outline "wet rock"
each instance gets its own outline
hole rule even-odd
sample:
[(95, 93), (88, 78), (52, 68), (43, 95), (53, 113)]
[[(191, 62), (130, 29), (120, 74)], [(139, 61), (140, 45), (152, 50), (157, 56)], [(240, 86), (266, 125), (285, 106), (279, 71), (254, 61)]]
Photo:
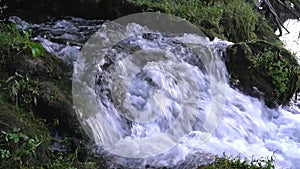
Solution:
[(39, 115), (45, 119), (50, 123), (51, 123), (55, 120), (60, 120), (56, 123), (59, 123), (59, 127), (64, 130), (69, 130), (67, 131), (73, 132), (80, 127), (74, 110), (71, 103), (67, 98), (63, 92), (58, 88), (57, 88), (53, 82), (43, 82), (39, 84), (40, 91), (39, 89), (38, 105), (38, 109)]
[[(281, 47), (262, 41), (255, 41), (257, 42), (239, 43), (228, 48), (227, 51), (226, 65), (231, 77), (232, 86), (237, 88), (249, 95), (262, 99), (270, 107), (275, 107), (276, 105), (287, 104), (297, 89), (298, 74), (299, 70), (299, 65), (296, 60), (294, 55), (293, 55), (287, 50)], [(237, 81), (240, 83), (235, 83)]]

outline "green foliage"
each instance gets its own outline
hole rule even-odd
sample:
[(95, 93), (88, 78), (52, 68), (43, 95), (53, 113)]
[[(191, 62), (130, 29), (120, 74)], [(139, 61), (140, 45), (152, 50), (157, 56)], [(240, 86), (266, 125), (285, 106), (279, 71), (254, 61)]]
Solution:
[[(276, 37), (272, 29), (268, 29), (267, 20), (262, 20), (259, 14), (256, 10), (254, 5), (250, 3), (245, 0), (230, 0), (226, 1), (218, 0), (206, 2), (207, 1), (191, 0), (188, 1), (184, 0), (164, 0), (160, 1), (156, 0), (129, 0), (129, 2), (133, 3), (140, 6), (146, 6), (148, 11), (155, 11), (160, 10), (160, 11), (175, 15), (189, 21), (195, 25), (204, 28), (206, 32), (210, 32), (214, 36), (236, 42), (248, 41), (258, 39), (257, 34), (259, 34), (259, 38), (265, 38), (261, 34), (267, 33), (271, 33)], [(274, 40), (272, 35), (270, 40)], [(263, 27), (260, 25), (264, 25)]]
[(18, 28), (14, 25), (0, 23), (0, 51), (1, 53), (10, 54), (11, 50), (21, 51), (22, 45), (26, 40), (19, 32)]
[(207, 21), (213, 25), (215, 25), (212, 27), (218, 28), (219, 22), (221, 18), (222, 14), (224, 10), (224, 6), (223, 3), (220, 3), (212, 4), (208, 6), (203, 2), (198, 0), (192, 0), (188, 1), (184, 0), (175, 0), (177, 1), (169, 0), (164, 0), (160, 1), (156, 0), (129, 0), (129, 2), (131, 2), (137, 5), (144, 6), (144, 5), (148, 7), (147, 11), (155, 11), (159, 9), (163, 12), (170, 14), (172, 14), (181, 18), (185, 19), (198, 26), (201, 25), (201, 24), (203, 20)]
[(275, 169), (274, 158), (274, 156), (264, 158), (256, 159), (252, 159), (249, 163), (249, 161), (243, 159), (239, 156), (235, 157), (229, 156), (227, 156), (224, 152), (223, 157), (219, 158), (221, 157), (216, 156), (215, 160), (212, 164), (204, 166), (199, 167), (199, 169)]
[(259, 23), (258, 22), (259, 13), (255, 12), (254, 5), (250, 4), (244, 0), (237, 0), (227, 3), (227, 4), (223, 14), (223, 18), (221, 24), (223, 28), (225, 31), (223, 32), (227, 38), (231, 41), (236, 42), (243, 42), (255, 39), (257, 38), (255, 33), (256, 29), (256, 27)]
[(38, 90), (37, 81), (35, 80), (30, 79), (28, 76), (24, 76), (19, 74), (16, 72), (14, 76), (9, 77), (6, 81), (6, 86), (4, 89), (8, 91), (8, 94), (11, 101), (15, 103), (16, 106), (18, 106), (25, 107), (23, 106), (31, 107), (31, 105), (37, 105), (37, 98), (39, 94)]
[(26, 41), (25, 42), (25, 48), (29, 48), (31, 51), (33, 57), (36, 58), (39, 56), (44, 56), (46, 52), (43, 46), (39, 43), (30, 41), (31, 34), (30, 36), (29, 32), (23, 31), (23, 32), (25, 36)]
[(75, 166), (78, 161), (78, 149), (76, 149), (74, 153), (72, 153), (67, 156), (65, 156), (65, 154), (61, 152), (51, 154), (54, 156), (53, 160), (47, 167), (47, 168), (60, 169), (76, 169), (76, 167)]
[(19, 32), (18, 28), (14, 25), (0, 23), (0, 52), (4, 55), (10, 55), (16, 51), (19, 52), (25, 52), (28, 50), (30, 50), (33, 57), (35, 58), (39, 56), (43, 56), (47, 53), (41, 44), (36, 42), (32, 42), (30, 39), (31, 36), (29, 32), (25, 31), (23, 31), (24, 36)]
[(252, 58), (252, 63), (254, 68), (258, 68), (268, 73), (268, 75), (272, 78), (272, 82), (275, 87), (274, 86), (274, 91), (276, 98), (280, 98), (279, 97), (286, 92), (290, 77), (293, 69), (296, 69), (296, 67), (292, 67), (286, 59), (278, 53), (270, 51), (262, 52), (264, 51), (262, 51)]
[(22, 132), (19, 128), (16, 128), (12, 130), (14, 131), (1, 131), (0, 139), (1, 143), (1, 144), (5, 145), (4, 147), (0, 149), (1, 155), (1, 168), (4, 168), (4, 166), (10, 166), (9, 163), (11, 163), (15, 165), (17, 164), (20, 166), (27, 166), (30, 161), (32, 158), (36, 158), (36, 150), (40, 145), (42, 141), (38, 136), (31, 138)]
[[(23, 112), (20, 108), (16, 110), (13, 110), (13, 107), (8, 106), (6, 102), (5, 104), (0, 103), (0, 168), (6, 169), (15, 168), (23, 168), (58, 169), (92, 168), (96, 168), (95, 163), (91, 162), (80, 162), (78, 158), (79, 150), (69, 150), (66, 152), (56, 152), (51, 150), (50, 145), (51, 138), (49, 133), (46, 127), (44, 122), (34, 116), (33, 113)], [(64, 144), (70, 144), (64, 141), (60, 143), (64, 146)]]
[[(20, 168), (30, 168), (34, 167), (56, 169), (76, 169), (76, 165), (81, 164), (78, 160), (78, 149), (73, 153), (71, 153), (66, 156), (66, 154), (61, 152), (54, 152), (49, 149), (49, 159), (48, 163), (31, 163), (37, 158), (38, 154), (37, 150), (42, 143), (43, 142), (42, 137), (35, 135), (33, 138), (27, 135), (18, 128), (15, 128), (11, 131), (1, 131), (0, 140), (0, 146), (1, 144), (0, 153), (0, 163), (1, 161), (0, 168), (10, 168), (18, 166)], [(91, 164), (85, 164), (88, 166), (92, 166), (92, 162)]]
[(50, 143), (50, 136), (42, 121), (34, 117), (32, 112), (23, 112), (21, 109), (11, 105), (4, 100), (0, 105), (0, 164), (0, 168), (6, 169), (11, 168), (30, 168), (30, 166), (34, 166), (40, 163), (45, 163), (49, 160), (47, 157), (48, 147)]

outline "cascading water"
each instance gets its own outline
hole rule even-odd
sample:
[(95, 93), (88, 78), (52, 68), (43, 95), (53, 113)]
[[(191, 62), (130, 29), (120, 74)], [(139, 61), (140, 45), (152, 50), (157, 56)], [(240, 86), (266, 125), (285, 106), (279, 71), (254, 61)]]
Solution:
[(31, 24), (26, 22), (20, 18), (16, 16), (10, 16), (9, 20), (17, 25), (21, 29), (26, 30), (30, 30), (30, 31), (34, 37), (32, 40), (41, 42), (44, 48), (50, 53), (64, 60), (69, 63), (70, 63), (76, 60), (80, 53), (80, 50), (83, 45), (88, 39), (90, 35), (97, 31), (105, 21), (101, 20), (86, 20), (79, 18), (71, 17), (67, 17), (57, 20), (52, 19), (47, 22), (39, 24)]
[[(266, 107), (262, 101), (245, 95), (239, 91), (230, 87), (226, 79), (227, 70), (220, 58), (222, 52), (230, 43), (218, 40), (212, 41), (191, 34), (169, 37), (151, 32), (148, 28), (135, 24), (130, 24), (125, 29), (124, 34), (130, 34), (132, 38), (121, 42), (113, 48), (108, 55), (118, 59), (112, 60), (107, 57), (96, 61), (98, 68), (96, 74), (95, 88), (83, 92), (91, 93), (99, 107), (89, 107), (93, 110), (97, 109), (103, 113), (85, 114), (81, 111), (81, 118), (85, 119), (84, 126), (96, 143), (105, 139), (118, 142), (117, 149), (126, 150), (122, 145), (131, 141), (130, 139), (154, 137), (168, 129), (180, 115), (181, 112), (190, 106), (199, 108), (190, 111), (195, 121), (191, 131), (172, 148), (156, 156), (148, 156), (140, 151), (135, 152), (146, 157), (142, 159), (116, 156), (109, 152), (107, 148), (99, 147), (96, 152), (106, 155), (111, 160), (111, 167), (125, 166), (127, 168), (143, 168), (147, 165), (154, 166), (167, 166), (173, 168), (192, 168), (212, 161), (214, 154), (220, 155), (224, 152), (231, 155), (240, 155), (244, 157), (258, 157), (275, 155), (276, 166), (296, 169), (300, 168), (300, 109), (295, 105), (273, 109)], [(64, 50), (68, 44), (63, 44), (59, 41), (53, 41), (43, 38), (43, 30), (47, 30), (54, 37), (58, 36), (54, 33), (62, 29), (52, 26), (68, 22), (67, 30), (73, 26), (88, 28), (85, 24), (91, 21), (74, 18), (70, 18), (38, 25), (34, 24), (34, 31), (42, 33), (34, 39), (42, 41), (45, 48), (63, 58), (65, 56), (57, 54), (62, 50), (54, 47), (64, 45)], [(196, 43), (202, 46), (200, 51), (205, 57), (198, 60), (196, 55), (180, 42), (187, 43)], [(100, 27), (96, 24), (81, 32), (77, 30), (76, 35), (89, 36)], [(147, 49), (148, 53), (141, 52), (137, 54), (147, 56), (138, 62), (134, 59), (137, 55), (131, 55), (133, 49)], [(206, 119), (219, 118), (216, 129), (205, 123)], [(71, 42), (76, 45), (76, 51), (80, 49), (84, 42), (75, 40)], [(83, 69), (86, 60), (78, 60), (77, 70)], [(220, 110), (212, 118), (209, 113), (216, 107)], [(57, 37), (69, 40), (66, 31)], [(70, 52), (72, 58), (77, 58), (80, 52)], [(186, 131), (183, 126), (177, 126), (184, 131), (178, 131), (179, 136)], [(108, 34), (100, 32), (100, 36), (107, 39)], [(141, 120), (136, 122), (131, 121), (132, 116)], [(127, 109), (136, 112), (130, 115), (126, 113)], [(161, 51), (151, 50), (154, 48), (161, 48)], [(157, 57), (148, 58), (149, 53)], [(150, 150), (148, 146), (139, 148)], [(155, 102), (163, 98), (164, 102)], [(105, 133), (113, 129), (114, 133)], [(132, 145), (138, 149), (140, 145)], [(209, 106), (219, 104), (224, 106)], [(102, 128), (108, 125), (112, 128)], [(91, 33), (84, 33), (91, 29)], [(76, 24), (70, 22), (76, 20)], [(33, 25), (27, 25), (27, 29)], [(139, 111), (145, 113), (140, 115)], [(124, 138), (115, 140), (115, 138)], [(146, 126), (143, 122), (147, 122)]]

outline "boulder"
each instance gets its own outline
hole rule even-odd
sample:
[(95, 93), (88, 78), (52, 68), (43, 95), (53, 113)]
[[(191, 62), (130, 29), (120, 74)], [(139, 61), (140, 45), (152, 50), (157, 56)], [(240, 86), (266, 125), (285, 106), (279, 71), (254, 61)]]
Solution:
[(297, 89), (297, 85), (299, 72), (299, 65), (294, 55), (282, 47), (263, 41), (252, 41), (254, 42), (238, 43), (228, 48), (226, 52), (226, 64), (231, 80), (231, 85), (239, 89), (247, 94), (264, 100), (267, 106), (272, 107), (283, 104), (288, 104), (291, 98)]

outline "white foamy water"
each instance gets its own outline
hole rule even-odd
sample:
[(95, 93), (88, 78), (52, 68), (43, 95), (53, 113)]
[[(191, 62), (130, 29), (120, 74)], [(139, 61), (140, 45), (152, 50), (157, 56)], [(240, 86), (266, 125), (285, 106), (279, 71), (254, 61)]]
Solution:
[[(284, 26), (288, 29), (290, 33), (287, 33), (286, 30), (283, 29), (283, 34), (280, 38), (280, 39), (284, 44), (286, 48), (293, 52), (298, 56), (298, 61), (300, 58), (300, 21), (295, 19), (288, 19), (284, 24)], [(277, 33), (279, 33), (278, 29), (276, 32)]]
[[(290, 168), (300, 168), (300, 128), (300, 113), (298, 109), (293, 107), (286, 108), (270, 109), (261, 101), (246, 95), (230, 87), (226, 81), (220, 81), (220, 77), (226, 76), (227, 72), (224, 63), (212, 58), (217, 57), (222, 58), (219, 51), (226, 48), (230, 43), (217, 40), (212, 42), (201, 40), (200, 44), (212, 55), (199, 55), (204, 62), (207, 70), (207, 75), (204, 74), (192, 73), (202, 78), (196, 78), (197, 85), (201, 88), (209, 92), (199, 97), (206, 105), (201, 109), (198, 110), (197, 120), (191, 132), (187, 133), (175, 147), (157, 156), (144, 158), (141, 160), (113, 156), (112, 167), (118, 162), (127, 167), (132, 168), (143, 168), (147, 163), (151, 166), (168, 166), (172, 168), (187, 166), (194, 168), (198, 165), (207, 163), (211, 158), (211, 154), (217, 154), (221, 156), (225, 152), (229, 155), (240, 155), (246, 158), (256, 157), (257, 158), (275, 155), (277, 168), (285, 167)], [(121, 113), (115, 107), (122, 107), (122, 104), (130, 105), (130, 101), (126, 102), (113, 102), (105, 97), (101, 97), (99, 112), (105, 112), (105, 118), (100, 113), (84, 120), (97, 143), (103, 143), (100, 139), (107, 138), (111, 139), (116, 137), (113, 133), (105, 133), (107, 125), (102, 125), (108, 120), (116, 130), (117, 140), (110, 140), (110, 143), (122, 141), (117, 146), (118, 150), (122, 149), (127, 153), (133, 153), (130, 151), (126, 152), (126, 146), (129, 140), (135, 145), (129, 150), (136, 150), (134, 155), (141, 155), (143, 151), (150, 153), (152, 149), (148, 142), (135, 142), (134, 140), (141, 137), (151, 137), (164, 133), (166, 128), (172, 127), (173, 121), (177, 116), (173, 112), (183, 113), (172, 108), (166, 112), (165, 119), (157, 121), (145, 125), (137, 123), (131, 123), (119, 117)], [(132, 94), (135, 96), (142, 95), (142, 99), (148, 97), (147, 90), (152, 87), (141, 79), (132, 86), (137, 93), (131, 93), (127, 91), (132, 75), (128, 71), (138, 72), (147, 67), (148, 64), (152, 65), (161, 64), (168, 67), (169, 63), (164, 60), (173, 60), (167, 56), (161, 61), (151, 60), (142, 69), (138, 68), (138, 64), (126, 59), (117, 62), (117, 68), (112, 70), (116, 71), (119, 79), (124, 80), (125, 85), (115, 79), (104, 84), (113, 84), (116, 92), (113, 92), (113, 98), (123, 96), (120, 100), (125, 100), (126, 95), (132, 99)], [(157, 47), (157, 43), (171, 50), (175, 46), (168, 46), (173, 43), (166, 43), (160, 38), (153, 42), (143, 38), (135, 37), (138, 39), (132, 39), (131, 44), (139, 46), (143, 49)], [(153, 72), (148, 72), (150, 80), (157, 86), (162, 83), (168, 83), (172, 81)], [(160, 90), (171, 90), (173, 94), (163, 96), (171, 99), (182, 94), (184, 89), (202, 93), (198, 88), (181, 88), (181, 90), (173, 90), (171, 86)], [(187, 84), (191, 75), (177, 68), (170, 67), (169, 72), (175, 76), (173, 73), (182, 72), (181, 77), (176, 77), (184, 82), (181, 84)], [(207, 130), (210, 125), (204, 126), (204, 124), (211, 119), (218, 118), (219, 117), (216, 130)], [(175, 38), (179, 39), (183, 42), (191, 42), (201, 38), (193, 35)], [(133, 25), (127, 27), (127, 31), (142, 30), (138, 25)], [(210, 78), (210, 86), (201, 85), (204, 77)], [(106, 75), (104, 79), (110, 79), (109, 76), (115, 73), (100, 69)], [(137, 105), (145, 103), (145, 99), (132, 101)], [(117, 57), (124, 57), (127, 52), (118, 52)], [(192, 160), (194, 164), (189, 164), (189, 159), (200, 159), (198, 163)], [(216, 117), (209, 116), (211, 111), (217, 111)], [(187, 53), (180, 53), (186, 56), (193, 56)], [(118, 95), (123, 89), (125, 94)], [(222, 104), (222, 99), (225, 99), (225, 105)], [(103, 65), (109, 61), (101, 61)], [(130, 66), (128, 67), (124, 66), (123, 62)], [(161, 96), (154, 98), (161, 100)], [(206, 104), (212, 104), (212, 108)], [(114, 152), (114, 150), (110, 149), (108, 151)], [(178, 51), (185, 51), (182, 48)], [(179, 65), (181, 61), (176, 61)], [(212, 98), (216, 98), (213, 103)], [(186, 67), (185, 69), (194, 70)], [(108, 35), (102, 34), (102, 37)], [(185, 126), (179, 126), (180, 129)], [(182, 132), (178, 129), (178, 133)], [(109, 85), (108, 88), (113, 88)]]
[[(104, 82), (98, 78), (98, 87), (81, 91), (84, 96), (87, 92), (91, 98), (98, 97), (96, 101), (100, 106), (96, 107), (89, 105), (90, 102), (82, 102), (81, 104), (92, 110), (96, 110), (93, 115), (78, 111), (88, 134), (98, 143), (102, 143), (102, 140), (107, 140), (117, 144), (122, 150), (126, 151), (122, 144), (128, 142), (136, 144), (135, 139), (157, 136), (161, 133), (167, 133), (167, 129), (172, 128), (176, 118), (185, 118), (178, 115), (189, 107), (195, 106), (199, 109), (193, 109), (185, 116), (195, 118), (194, 124), (189, 132), (184, 137), (180, 132), (172, 138), (166, 140), (166, 145), (173, 141), (177, 145), (157, 156), (136, 159), (117, 156), (110, 153), (102, 148), (97, 149), (97, 153), (104, 155), (110, 160), (111, 167), (125, 166), (125, 168), (143, 168), (147, 165), (159, 167), (166, 166), (173, 168), (195, 168), (199, 165), (212, 162), (214, 154), (222, 155), (223, 151), (230, 155), (239, 155), (249, 158), (275, 155), (277, 168), (287, 168), (300, 169), (300, 110), (297, 105), (299, 101), (292, 102), (291, 106), (274, 109), (267, 108), (262, 101), (246, 95), (230, 87), (226, 80), (227, 72), (220, 51), (226, 48), (231, 43), (218, 40), (211, 42), (206, 39), (190, 34), (179, 37), (170, 37), (163, 40), (161, 35), (154, 42), (142, 37), (134, 37), (130, 45), (147, 50), (147, 54), (142, 52), (137, 54), (149, 56), (150, 52), (160, 58), (145, 58), (139, 63), (134, 54), (129, 57), (125, 47), (120, 51), (116, 50), (112, 56), (124, 57), (123, 59), (113, 60), (111, 64), (113, 68), (108, 70), (104, 65), (108, 62), (100, 59), (95, 62), (102, 69), (98, 69), (98, 77), (105, 77)], [(71, 40), (72, 44), (60, 44), (54, 39), (62, 39), (67, 34), (72, 34), (72, 30), (76, 28), (82, 28), (85, 33), (76, 33), (77, 37), (88, 36), (87, 30), (96, 28), (93, 22), (73, 18), (46, 24), (34, 25), (37, 29), (41, 29), (42, 35), (36, 37), (50, 51), (55, 54), (67, 50), (60, 57), (67, 55), (72, 58), (77, 58), (83, 37), (77, 45), (76, 40)], [(299, 57), (299, 22), (290, 22), (296, 32), (283, 36), (282, 40), (288, 48), (295, 51)], [(195, 57), (175, 40), (187, 43), (200, 45), (201, 61), (195, 66)], [(148, 29), (132, 23), (123, 33), (132, 35), (146, 33), (150, 33)], [(141, 151), (136, 154), (148, 156), (146, 151), (150, 151), (149, 146), (140, 146), (144, 142), (140, 142), (134, 147)], [(85, 59), (78, 63), (78, 70), (84, 69)], [(134, 110), (133, 117), (120, 110)], [(139, 122), (133, 123), (125, 118), (139, 118)], [(185, 133), (189, 129), (184, 129), (184, 125), (179, 125), (177, 129), (182, 129), (181, 133)], [(50, 32), (51, 38), (45, 37), (43, 29)], [(62, 30), (63, 24), (67, 25), (71, 30)], [(104, 91), (114, 91), (110, 98)], [(152, 50), (156, 46), (167, 52)], [(99, 33), (103, 38), (109, 40), (108, 35)], [(180, 59), (174, 56), (172, 52), (181, 55)], [(178, 143), (173, 140), (178, 140), (177, 136), (182, 137)], [(201, 68), (201, 62), (205, 65), (205, 69)], [(67, 49), (68, 45), (76, 49)], [(190, 98), (187, 96), (191, 96), (189, 102), (182, 104)], [(139, 114), (139, 111), (146, 112), (146, 114)], [(218, 123), (210, 123), (210, 119)], [(113, 129), (115, 133), (107, 133)], [(164, 102), (157, 102), (157, 100), (164, 100)], [(72, 35), (65, 37), (76, 37)], [(75, 27), (71, 25), (75, 23)]]

